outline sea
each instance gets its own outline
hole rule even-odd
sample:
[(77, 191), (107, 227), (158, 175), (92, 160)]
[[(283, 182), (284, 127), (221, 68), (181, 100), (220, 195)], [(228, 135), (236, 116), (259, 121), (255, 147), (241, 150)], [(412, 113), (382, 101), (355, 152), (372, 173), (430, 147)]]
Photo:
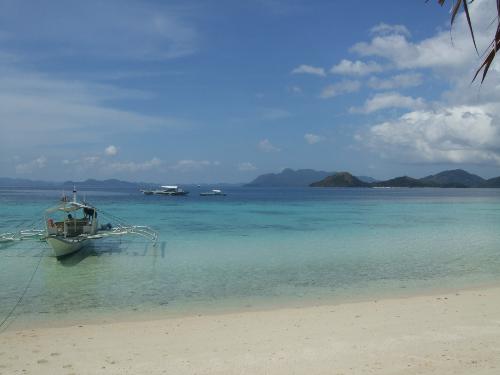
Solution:
[[(26, 240), (0, 244), (0, 321), (5, 320), (2, 328), (23, 328), (33, 326), (157, 318), (308, 306), (456, 291), (500, 283), (500, 189), (460, 189), (276, 188), (225, 187), (226, 196), (201, 197), (199, 193), (217, 186), (190, 186), (188, 196), (146, 196), (135, 190), (98, 191), (80, 191), (78, 195), (105, 212), (130, 224), (151, 226), (160, 236), (156, 245), (140, 237), (125, 237), (97, 240), (90, 246), (62, 260), (57, 260), (46, 243), (39, 240)], [(27, 228), (43, 228), (45, 209), (58, 203), (62, 191), (2, 188), (0, 192), (0, 233)], [(108, 224), (103, 214), (99, 224)]]

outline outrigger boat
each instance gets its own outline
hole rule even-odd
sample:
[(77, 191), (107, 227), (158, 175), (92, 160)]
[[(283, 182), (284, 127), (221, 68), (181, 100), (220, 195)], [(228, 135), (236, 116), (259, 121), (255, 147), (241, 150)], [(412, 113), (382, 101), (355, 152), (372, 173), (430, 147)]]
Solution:
[(142, 193), (146, 195), (158, 195), (177, 196), (183, 196), (188, 194), (190, 193), (177, 186), (165, 185), (158, 190), (141, 190)]
[[(61, 200), (60, 204), (45, 211), (45, 230), (32, 229), (15, 232), (0, 234), (0, 242), (6, 242), (29, 239), (36, 239), (45, 240), (52, 248), (56, 257), (59, 258), (74, 253), (87, 245), (90, 241), (113, 236), (132, 235), (138, 235), (147, 238), (156, 244), (158, 237), (157, 233), (147, 226), (125, 225), (120, 222), (114, 227), (109, 223), (99, 226), (98, 219), (98, 213), (102, 213), (104, 217), (109, 217), (112, 215), (107, 215), (95, 207), (84, 202), (78, 202), (76, 189), (74, 189), (72, 202), (65, 197)], [(53, 219), (58, 215), (59, 219)], [(118, 218), (111, 217), (118, 220)]]

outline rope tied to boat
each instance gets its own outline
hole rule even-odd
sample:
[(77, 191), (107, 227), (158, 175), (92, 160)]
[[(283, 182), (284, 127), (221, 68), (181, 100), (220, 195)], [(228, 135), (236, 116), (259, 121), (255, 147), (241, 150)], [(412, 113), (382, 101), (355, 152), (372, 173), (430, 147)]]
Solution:
[(0, 323), (0, 332), (5, 331), (13, 320), (10, 321), (9, 324), (6, 324), (9, 319), (23, 300), (38, 270), (41, 263), (43, 256), (44, 258), (44, 254), (45, 248), (40, 253), (38, 257), (38, 261), (23, 291), (16, 302), (8, 313), (5, 317)]

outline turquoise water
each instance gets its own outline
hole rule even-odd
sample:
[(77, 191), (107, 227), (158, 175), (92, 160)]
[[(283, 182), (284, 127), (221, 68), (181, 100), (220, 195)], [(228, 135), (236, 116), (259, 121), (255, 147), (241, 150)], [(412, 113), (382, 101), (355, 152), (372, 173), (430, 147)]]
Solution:
[[(86, 198), (98, 207), (110, 212), (130, 223), (150, 225), (160, 233), (160, 242), (156, 248), (139, 238), (102, 240), (63, 261), (50, 257), (50, 250), (45, 243), (24, 241), (0, 248), (0, 317), (4, 317), (19, 297), (42, 255), (40, 266), (21, 304), (16, 310), (16, 324), (37, 320), (91, 319), (96, 313), (114, 317), (123, 314), (186, 314), (283, 306), (292, 306), (404, 295), (498, 283), (500, 276), (500, 190), (478, 189), (263, 189), (242, 187), (227, 189), (227, 197), (199, 197), (196, 187), (188, 197), (143, 196), (134, 191), (112, 192), (85, 192)], [(60, 195), (59, 191), (22, 191), (0, 190), (0, 233), (40, 217), (44, 209), (55, 204)]]

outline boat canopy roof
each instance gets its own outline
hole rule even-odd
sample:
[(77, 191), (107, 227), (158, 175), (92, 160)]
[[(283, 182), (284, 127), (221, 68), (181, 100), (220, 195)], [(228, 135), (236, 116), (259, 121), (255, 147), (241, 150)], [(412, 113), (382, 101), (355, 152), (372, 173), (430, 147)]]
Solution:
[(170, 185), (163, 185), (165, 186), (161, 186), (161, 188), (168, 189), (178, 189), (178, 186)]
[(53, 213), (58, 211), (67, 212), (71, 212), (82, 209), (86, 208), (91, 209), (95, 209), (94, 207), (86, 205), (81, 203), (75, 202), (68, 202), (62, 204), (58, 206), (53, 207), (46, 210), (46, 213)]
[(221, 193), (221, 190), (219, 189), (213, 189), (212, 192), (217, 193)]

